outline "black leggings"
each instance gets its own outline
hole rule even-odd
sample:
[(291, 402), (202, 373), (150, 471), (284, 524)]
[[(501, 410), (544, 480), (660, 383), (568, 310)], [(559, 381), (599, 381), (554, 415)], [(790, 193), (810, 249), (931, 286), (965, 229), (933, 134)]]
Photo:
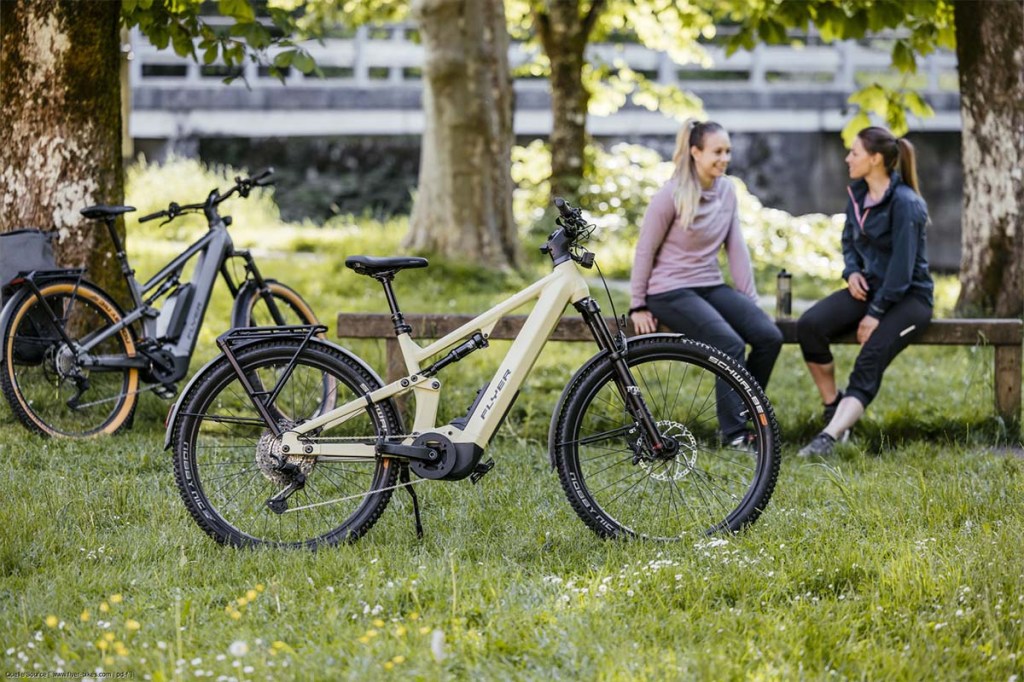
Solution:
[[(877, 396), (884, 371), (898, 354), (924, 332), (932, 318), (933, 310), (927, 301), (911, 293), (895, 304), (886, 312), (858, 355), (845, 394), (856, 398), (866, 407)], [(805, 361), (822, 365), (832, 363), (834, 359), (829, 347), (830, 340), (856, 330), (868, 310), (868, 302), (856, 300), (846, 288), (832, 294), (814, 305), (799, 318), (797, 325), (798, 338)]]
[[(647, 306), (659, 322), (675, 332), (718, 348), (744, 365), (762, 388), (766, 387), (783, 341), (782, 334), (772, 320), (748, 298), (725, 284), (708, 287), (685, 288), (647, 296)], [(742, 410), (724, 404), (725, 386), (719, 386), (718, 419), (723, 436), (730, 437), (742, 431), (746, 417), (741, 414)], [(747, 343), (751, 345), (751, 353), (745, 359)], [(738, 396), (733, 396), (735, 403), (739, 405)]]

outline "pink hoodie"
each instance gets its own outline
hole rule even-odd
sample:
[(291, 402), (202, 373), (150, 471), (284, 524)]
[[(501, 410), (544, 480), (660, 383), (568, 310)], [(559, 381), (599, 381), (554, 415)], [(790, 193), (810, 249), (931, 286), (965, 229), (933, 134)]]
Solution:
[(645, 213), (636, 250), (631, 280), (631, 308), (645, 307), (647, 295), (667, 292), (675, 289), (712, 286), (725, 283), (717, 261), (718, 252), (724, 244), (735, 288), (756, 303), (757, 297), (749, 252), (740, 230), (735, 184), (726, 177), (718, 177), (710, 189), (701, 191), (700, 204), (691, 226), (684, 229), (679, 223), (673, 196), (677, 180), (671, 180), (656, 193)]

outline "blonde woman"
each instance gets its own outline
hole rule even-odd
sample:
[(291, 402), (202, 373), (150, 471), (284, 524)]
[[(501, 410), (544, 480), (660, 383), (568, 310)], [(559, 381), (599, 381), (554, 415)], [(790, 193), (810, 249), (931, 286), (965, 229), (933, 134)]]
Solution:
[[(631, 279), (631, 319), (638, 334), (655, 332), (660, 322), (673, 331), (718, 348), (744, 364), (761, 386), (765, 388), (782, 345), (782, 335), (770, 317), (758, 307), (750, 256), (740, 230), (736, 186), (724, 175), (731, 159), (730, 136), (720, 124), (689, 119), (679, 133), (673, 160), (677, 167), (671, 180), (652, 198), (641, 227)], [(744, 425), (745, 417), (719, 398), (717, 410), (723, 444), (746, 448), (751, 438)], [(718, 254), (724, 247), (735, 288), (726, 284), (718, 262)], [(746, 356), (747, 343), (752, 349)]]

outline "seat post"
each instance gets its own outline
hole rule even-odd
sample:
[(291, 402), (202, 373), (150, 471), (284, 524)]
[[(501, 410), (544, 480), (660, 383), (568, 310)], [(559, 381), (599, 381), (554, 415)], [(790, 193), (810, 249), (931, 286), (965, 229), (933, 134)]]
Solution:
[(400, 335), (404, 333), (411, 334), (412, 330), (411, 326), (406, 323), (403, 315), (399, 307), (392, 287), (395, 271), (390, 270), (370, 275), (375, 279), (382, 284), (387, 301), (392, 314), (392, 319), (396, 335)]

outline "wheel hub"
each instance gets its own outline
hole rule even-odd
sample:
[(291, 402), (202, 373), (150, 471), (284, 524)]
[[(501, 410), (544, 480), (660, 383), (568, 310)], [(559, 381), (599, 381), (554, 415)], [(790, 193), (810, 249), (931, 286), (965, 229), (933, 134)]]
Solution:
[[(294, 464), (304, 476), (308, 476), (314, 467), (316, 460), (316, 456), (285, 455), (282, 449), (280, 438), (267, 429), (263, 433), (256, 445), (255, 454), (255, 462), (264, 477), (273, 483), (281, 487), (285, 487), (292, 483), (293, 475), (280, 470), (282, 463)], [(293, 424), (286, 422), (279, 424), (282, 431), (290, 430)]]
[[(688, 475), (695, 468), (697, 451), (697, 442), (691, 431), (682, 424), (668, 420), (659, 421), (656, 425), (663, 439), (670, 440), (672, 444), (673, 455), (668, 457), (642, 457), (638, 463), (648, 474), (654, 480), (662, 481), (679, 480)], [(647, 444), (645, 435), (640, 435), (639, 443), (644, 452), (651, 452), (651, 447)]]

